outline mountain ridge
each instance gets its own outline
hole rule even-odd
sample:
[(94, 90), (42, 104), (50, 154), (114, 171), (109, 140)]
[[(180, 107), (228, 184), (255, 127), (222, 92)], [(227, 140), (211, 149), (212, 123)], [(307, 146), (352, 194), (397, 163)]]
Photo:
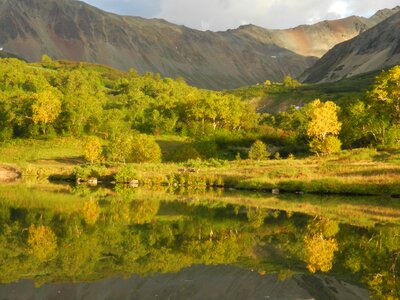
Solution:
[(400, 11), (373, 27), (348, 41), (337, 45), (328, 52), (310, 68), (305, 71), (300, 77), (302, 81), (315, 83), (318, 82), (331, 82), (356, 75), (378, 70), (400, 64), (400, 30)]
[[(316, 62), (317, 58), (333, 45), (356, 35), (379, 20), (379, 16), (372, 22), (354, 18), (331, 21), (327, 21), (317, 28), (312, 25), (285, 30), (270, 30), (253, 26), (219, 32), (201, 31), (180, 25), (176, 25), (161, 19), (145, 19), (140, 17), (122, 16), (104, 11), (80, 1), (64, 0), (0, 0), (0, 47), (29, 61), (38, 61), (44, 53), (56, 59), (66, 59), (99, 63), (125, 70), (134, 67), (139, 73), (154, 72), (169, 77), (183, 77), (191, 84), (201, 87), (214, 89), (231, 88), (262, 82), (266, 79), (280, 81), (286, 75), (297, 77)], [(304, 40), (303, 46), (299, 46), (298, 40)], [(323, 47), (315, 47), (319, 42)], [(382, 14), (390, 14), (389, 10)]]

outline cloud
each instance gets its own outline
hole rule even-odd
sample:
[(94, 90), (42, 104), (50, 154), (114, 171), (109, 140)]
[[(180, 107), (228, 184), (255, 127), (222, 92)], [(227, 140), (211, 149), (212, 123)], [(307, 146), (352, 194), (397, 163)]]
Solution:
[(137, 15), (145, 17), (153, 17), (162, 18), (174, 23), (202, 30), (211, 30), (215, 31), (236, 28), (241, 25), (249, 23), (272, 29), (294, 27), (301, 24), (309, 24), (328, 19), (334, 19), (348, 16), (354, 14), (368, 17), (378, 10), (384, 8), (391, 8), (400, 4), (400, 0), (316, 0), (304, 0), (300, 1), (288, 0), (84, 0), (87, 2), (106, 10), (126, 15)]
[(216, 30), (225, 30), (231, 28), (235, 28), (245, 23), (250, 23), (272, 29), (293, 27), (301, 24), (314, 23), (322, 20), (340, 18), (354, 14), (368, 16), (379, 9), (386, 7), (390, 8), (400, 4), (398, 0), (384, 0), (380, 1), (372, 0), (340, 0), (336, 1), (326, 0), (304, 0), (300, 1), (286, 0), (205, 0), (200, 1), (196, 0), (160, 0), (160, 11), (157, 17), (163, 18), (175, 23), (182, 24), (192, 28), (203, 29), (205, 28), (204, 24), (207, 24), (207, 29)]

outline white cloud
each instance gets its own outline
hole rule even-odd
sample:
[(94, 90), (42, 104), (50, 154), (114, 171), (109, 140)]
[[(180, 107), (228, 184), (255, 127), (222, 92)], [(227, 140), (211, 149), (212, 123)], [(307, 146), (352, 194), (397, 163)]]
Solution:
[(154, 17), (163, 18), (171, 22), (202, 30), (225, 30), (249, 23), (272, 29), (293, 27), (302, 24), (310, 24), (323, 20), (344, 17), (354, 14), (368, 17), (378, 10), (384, 8), (391, 8), (400, 4), (400, 0), (300, 0), (181, 0), (83, 0), (106, 10), (126, 15), (137, 15), (145, 17)]
[(342, 18), (349, 15), (350, 13), (349, 7), (349, 3), (344, 1), (336, 1), (332, 3), (328, 11), (328, 13), (336, 14), (338, 17)]
[(160, 12), (157, 17), (163, 18), (175, 23), (182, 24), (193, 28), (202, 29), (203, 24), (208, 24), (208, 28), (212, 30), (225, 30), (231, 28), (235, 28), (243, 24), (243, 20), (249, 23), (272, 29), (293, 27), (302, 24), (308, 24), (327, 19), (332, 19), (345, 17), (353, 14), (360, 15), (370, 15), (371, 13), (383, 8), (391, 8), (400, 4), (400, 0), (338, 0), (333, 2), (332, 0), (304, 0), (300, 1), (292, 0), (183, 0), (160, 0)]

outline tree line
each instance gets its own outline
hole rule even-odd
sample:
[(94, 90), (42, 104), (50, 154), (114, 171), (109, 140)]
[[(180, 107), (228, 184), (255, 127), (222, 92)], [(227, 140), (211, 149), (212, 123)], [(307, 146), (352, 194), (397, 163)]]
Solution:
[[(145, 140), (145, 136), (135, 137), (138, 133), (150, 135), (180, 135), (202, 140), (224, 135), (225, 139), (236, 140), (237, 146), (242, 146), (238, 139), (246, 140), (247, 148), (258, 139), (289, 149), (286, 154), (306, 149), (318, 154), (327, 154), (339, 151), (342, 146), (346, 148), (371, 146), (396, 146), (400, 138), (400, 67), (398, 66), (378, 76), (374, 84), (363, 99), (349, 99), (349, 104), (341, 107), (331, 101), (323, 102), (317, 99), (302, 107), (293, 107), (286, 111), (273, 115), (257, 113), (254, 105), (228, 92), (204, 90), (189, 86), (183, 79), (162, 78), (158, 75), (149, 73), (138, 75), (134, 69), (126, 73), (100, 66), (81, 63), (53, 61), (45, 55), (41, 63), (29, 63), (9, 58), (0, 60), (0, 141), (4, 142), (14, 138), (36, 138), (60, 136), (96, 136), (103, 140), (108, 140), (115, 148), (111, 156), (116, 156), (121, 161), (125, 160), (126, 155), (118, 152), (123, 144), (135, 139)], [(287, 76), (284, 86), (295, 90), (300, 84)], [(213, 145), (207, 144), (205, 148), (212, 149)]]

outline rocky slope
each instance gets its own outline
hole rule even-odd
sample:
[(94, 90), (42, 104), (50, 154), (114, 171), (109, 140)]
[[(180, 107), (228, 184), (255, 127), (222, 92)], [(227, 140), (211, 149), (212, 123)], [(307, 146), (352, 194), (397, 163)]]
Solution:
[(306, 82), (330, 82), (339, 80), (343, 78), (350, 77), (355, 75), (377, 70), (395, 65), (400, 63), (400, 11), (388, 18), (374, 27), (362, 33), (358, 36), (350, 40), (336, 46), (325, 55), (312, 67), (305, 72), (300, 78)]
[(216, 89), (236, 87), (261, 82), (266, 79), (278, 81), (288, 74), (298, 76), (316, 61), (315, 56), (320, 56), (337, 43), (349, 39), (376, 24), (391, 14), (392, 10), (384, 11), (370, 19), (352, 17), (341, 20), (324, 22), (309, 26), (302, 26), (287, 30), (268, 30), (254, 26), (246, 26), (224, 32), (202, 32), (155, 19), (149, 20), (136, 17), (125, 17), (105, 12), (79, 1), (67, 0), (0, 0), (0, 44), (5, 50), (31, 61), (37, 61), (45, 53), (56, 59), (78, 60), (101, 63), (125, 70), (133, 67), (142, 73), (149, 71), (172, 77), (182, 76), (190, 83), (197, 86)]

